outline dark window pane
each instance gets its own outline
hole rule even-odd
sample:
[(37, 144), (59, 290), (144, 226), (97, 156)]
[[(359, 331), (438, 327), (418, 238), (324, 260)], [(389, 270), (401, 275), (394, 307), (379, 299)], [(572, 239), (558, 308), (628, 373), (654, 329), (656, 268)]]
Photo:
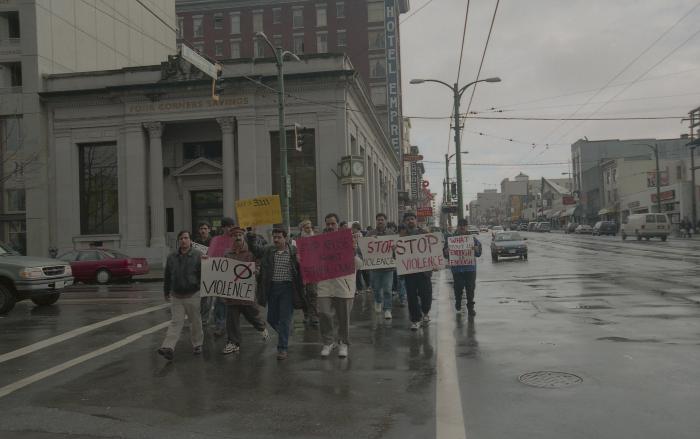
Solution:
[(85, 235), (96, 234), (114, 234), (119, 232), (118, 199), (117, 148), (115, 144), (80, 145), (80, 199), (81, 233)]
[(175, 232), (174, 231), (174, 208), (166, 208), (166, 232), (171, 233)]
[(222, 158), (222, 145), (221, 141), (214, 141), (210, 142), (183, 143), (183, 149), (184, 161), (187, 162), (203, 157), (214, 161), (221, 162)]
[[(287, 160), (288, 172), (291, 178), (290, 221), (290, 226), (294, 227), (305, 219), (311, 220), (313, 224), (318, 224), (317, 211), (317, 200), (315, 150), (315, 130), (306, 128), (303, 132), (303, 144), (301, 153), (294, 148), (293, 130), (287, 131)], [(271, 165), (272, 175), (272, 188), (273, 194), (280, 194), (280, 185), (281, 181), (279, 157), (279, 136), (278, 131), (270, 132), (272, 161)]]

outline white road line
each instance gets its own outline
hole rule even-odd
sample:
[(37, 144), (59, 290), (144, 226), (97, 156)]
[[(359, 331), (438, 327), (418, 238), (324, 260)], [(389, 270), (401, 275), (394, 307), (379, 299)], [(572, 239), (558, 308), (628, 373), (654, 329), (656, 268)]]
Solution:
[(438, 303), (439, 307), (438, 335), (437, 340), (437, 379), (436, 402), (436, 439), (466, 439), (466, 428), (463, 415), (462, 403), (457, 366), (454, 332), (456, 327), (454, 313), (452, 309), (449, 288), (445, 282), (446, 270), (441, 270), (439, 284), (444, 290), (440, 291)]
[(119, 341), (66, 362), (51, 368), (35, 374), (29, 377), (0, 388), (0, 398), (4, 397), (20, 389), (82, 363), (99, 356), (110, 352), (120, 348), (140, 339), (142, 336), (150, 334), (167, 327), (171, 321), (167, 321), (131, 335)]
[(146, 314), (169, 307), (171, 304), (166, 303), (147, 308), (134, 312), (122, 315), (98, 322), (72, 330), (60, 335), (46, 339), (28, 346), (0, 355), (0, 363), (2, 363), (53, 345), (103, 327), (134, 317)]

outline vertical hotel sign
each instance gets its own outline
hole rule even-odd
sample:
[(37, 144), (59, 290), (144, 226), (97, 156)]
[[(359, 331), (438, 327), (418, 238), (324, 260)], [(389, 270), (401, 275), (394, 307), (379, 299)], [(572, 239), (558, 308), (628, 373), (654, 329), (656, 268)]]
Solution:
[(401, 126), (402, 122), (401, 113), (400, 85), (399, 81), (398, 42), (398, 21), (396, 3), (397, 0), (384, 0), (385, 10), (385, 38), (387, 73), (386, 79), (387, 87), (387, 105), (389, 138), (391, 145), (401, 162), (402, 145), (401, 138), (402, 133)]

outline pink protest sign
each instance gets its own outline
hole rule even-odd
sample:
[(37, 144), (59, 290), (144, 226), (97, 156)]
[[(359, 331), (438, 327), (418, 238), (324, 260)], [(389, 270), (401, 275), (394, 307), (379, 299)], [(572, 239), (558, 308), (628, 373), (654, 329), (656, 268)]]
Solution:
[(233, 244), (233, 238), (227, 235), (220, 235), (213, 238), (210, 243), (208, 250), (207, 255), (211, 257), (223, 257), (231, 248)]
[(334, 232), (326, 233), (297, 240), (297, 245), (303, 282), (307, 284), (346, 276), (355, 273), (354, 251), (353, 239), (351, 230), (346, 229)]

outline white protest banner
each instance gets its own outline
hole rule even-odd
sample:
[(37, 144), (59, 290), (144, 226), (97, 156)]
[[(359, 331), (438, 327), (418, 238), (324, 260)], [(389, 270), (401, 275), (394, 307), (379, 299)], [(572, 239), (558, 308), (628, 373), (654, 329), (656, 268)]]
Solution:
[(201, 287), (200, 292), (201, 296), (214, 296), (255, 303), (256, 284), (255, 269), (255, 262), (244, 262), (228, 258), (218, 257), (210, 257), (202, 260), (201, 271)]
[(385, 269), (392, 269), (396, 267), (396, 261), (393, 254), (394, 243), (398, 239), (398, 235), (385, 235), (387, 236), (363, 237), (358, 239), (358, 245), (362, 254), (363, 262), (362, 270)]
[(441, 234), (431, 233), (427, 234), (413, 235), (401, 237), (396, 240), (396, 248), (395, 252), (397, 264), (397, 274), (402, 275), (428, 271), (444, 268), (445, 264), (443, 253), (444, 238)]
[(474, 240), (471, 236), (464, 235), (460, 236), (454, 236), (448, 237), (449, 266), (459, 266), (476, 265), (476, 260), (474, 250)]
[(198, 243), (194, 242), (191, 243), (192, 247), (197, 250), (204, 255), (207, 255), (208, 249), (208, 247)]

